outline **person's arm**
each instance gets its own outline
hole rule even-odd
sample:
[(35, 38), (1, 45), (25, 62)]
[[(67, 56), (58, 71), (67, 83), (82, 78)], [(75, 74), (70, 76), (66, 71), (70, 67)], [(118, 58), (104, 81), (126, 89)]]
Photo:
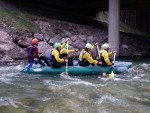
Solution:
[(66, 54), (67, 52), (67, 51), (64, 47), (62, 50), (61, 48), (60, 54)]
[(59, 56), (59, 52), (57, 50), (53, 50), (53, 52), (52, 53), (56, 60), (56, 61), (62, 63), (60, 62), (64, 62), (64, 59), (60, 58)]
[[(64, 47), (60, 52), (60, 54), (66, 54), (67, 52), (67, 51)], [(68, 50), (68, 54), (70, 54), (76, 51), (72, 49), (73, 50)]]
[(91, 49), (92, 51), (95, 47), (95, 46), (94, 44)]
[(65, 48), (65, 47), (67, 43), (65, 42), (61, 45), (61, 49)]
[(85, 53), (83, 57), (84, 58), (90, 63), (93, 64), (98, 64), (98, 61), (93, 59), (91, 55), (89, 53)]
[(109, 58), (109, 54), (108, 53), (104, 51), (102, 54), (103, 57), (107, 65), (111, 66), (112, 64)]
[(68, 50), (68, 54), (74, 53), (75, 51), (73, 48), (72, 50)]
[(97, 42), (92, 46), (91, 50), (92, 50), (99, 44)]
[(113, 52), (108, 52), (108, 56), (111, 57), (113, 54)]

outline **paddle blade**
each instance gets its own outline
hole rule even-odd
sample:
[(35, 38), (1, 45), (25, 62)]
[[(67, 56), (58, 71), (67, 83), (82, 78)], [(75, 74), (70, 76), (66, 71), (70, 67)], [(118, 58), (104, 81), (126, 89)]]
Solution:
[(66, 66), (66, 75), (68, 76), (69, 75), (68, 72), (68, 66)]
[(107, 77), (107, 75), (104, 71), (102, 74), (102, 77)]
[(109, 74), (109, 78), (113, 79), (115, 75), (113, 72), (113, 71)]

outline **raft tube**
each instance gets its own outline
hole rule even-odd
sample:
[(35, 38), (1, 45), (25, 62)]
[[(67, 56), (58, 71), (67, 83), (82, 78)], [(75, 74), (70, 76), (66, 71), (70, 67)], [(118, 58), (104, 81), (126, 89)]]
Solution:
[[(115, 62), (115, 65), (113, 69), (110, 67), (93, 66), (84, 67), (78, 66), (69, 66), (68, 69), (69, 76), (72, 75), (78, 76), (79, 75), (101, 75), (102, 71), (103, 71), (108, 74), (109, 74), (113, 71), (116, 74), (127, 72), (130, 67), (131, 69), (132, 63), (130, 62)], [(35, 74), (50, 75), (50, 76), (54, 75), (58, 75), (66, 71), (66, 67), (64, 66), (60, 68), (54, 68), (46, 66), (40, 68), (39, 65), (34, 65), (28, 72), (27, 70), (27, 66), (21, 71), (22, 73), (31, 74)]]

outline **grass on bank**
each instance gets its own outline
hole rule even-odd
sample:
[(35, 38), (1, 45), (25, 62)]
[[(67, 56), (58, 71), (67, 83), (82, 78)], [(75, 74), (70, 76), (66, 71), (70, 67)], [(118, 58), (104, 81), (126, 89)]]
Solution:
[(33, 22), (30, 18), (28, 18), (26, 14), (25, 14), (20, 11), (16, 10), (4, 9), (0, 9), (0, 21), (4, 22), (7, 26), (11, 26), (10, 27), (15, 29), (16, 31), (23, 30), (27, 30), (31, 32), (37, 31), (37, 29), (39, 29), (37, 25), (34, 23)]
[[(12, 28), (17, 31), (21, 30), (25, 31), (26, 30), (30, 32), (33, 32), (40, 31), (40, 28), (31, 20), (36, 19), (43, 19), (43, 18), (47, 20), (49, 20), (49, 19), (42, 17), (21, 12), (21, 11), (14, 9), (1, 9), (0, 7), (0, 21), (4, 22), (6, 25), (11, 27)], [(123, 23), (124, 22), (120, 22), (120, 31), (127, 33), (130, 33), (142, 35), (146, 35), (146, 34), (128, 25)], [(101, 12), (98, 18), (103, 22), (108, 23), (108, 12)]]

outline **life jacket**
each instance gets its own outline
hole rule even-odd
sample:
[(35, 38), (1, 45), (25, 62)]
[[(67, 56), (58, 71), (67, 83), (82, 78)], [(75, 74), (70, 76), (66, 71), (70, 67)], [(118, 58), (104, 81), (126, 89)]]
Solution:
[(85, 52), (84, 53), (84, 49), (83, 49), (80, 54), (79, 57), (79, 61), (82, 61), (83, 60), (83, 56)]
[(88, 51), (85, 52), (84, 50), (80, 51), (82, 52), (79, 58), (79, 62), (78, 62), (80, 66), (87, 66), (91, 64), (84, 58), (83, 59), (83, 55)]
[[(104, 56), (103, 58), (102, 54), (104, 50), (101, 50), (100, 54), (102, 65), (102, 66), (106, 67), (104, 66), (108, 66), (104, 59)], [(110, 58), (109, 57), (110, 62), (112, 62)]]
[[(69, 56), (67, 52), (68, 50), (64, 48), (60, 50), (60, 58), (68, 58)], [(64, 53), (64, 51), (65, 51), (65, 52)]]
[(52, 51), (51, 49), (49, 56), (48, 57), (50, 62), (52, 62), (53, 58)]
[(60, 58), (67, 58), (68, 56), (68, 54), (66, 53), (62, 53), (64, 54), (60, 54)]
[(38, 48), (33, 46), (28, 46), (26, 49), (26, 54), (28, 59), (29, 55), (29, 51), (32, 47), (34, 49), (32, 53), (31, 54), (33, 58), (38, 58)]
[(52, 64), (56, 64), (57, 62), (54, 56), (53, 54), (52, 56), (52, 53), (54, 49), (52, 50), (51, 51), (49, 55), (50, 63)]

